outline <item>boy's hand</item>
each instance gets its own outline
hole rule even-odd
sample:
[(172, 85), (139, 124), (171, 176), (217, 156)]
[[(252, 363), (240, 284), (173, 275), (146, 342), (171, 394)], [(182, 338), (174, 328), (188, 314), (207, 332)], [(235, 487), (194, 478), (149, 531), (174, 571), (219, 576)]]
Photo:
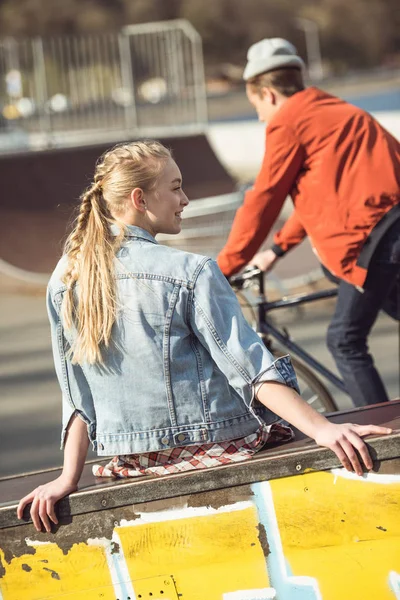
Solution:
[(54, 507), (56, 502), (65, 496), (77, 490), (77, 485), (64, 479), (62, 475), (60, 477), (44, 485), (38, 487), (20, 501), (17, 510), (17, 518), (22, 519), (24, 509), (26, 505), (32, 502), (30, 513), (35, 529), (40, 532), (43, 526), (47, 532), (51, 532), (51, 520), (54, 524), (58, 524), (58, 520), (56, 516)]
[(271, 270), (279, 258), (271, 248), (266, 250), (258, 253), (253, 257), (249, 263), (250, 266), (254, 266), (258, 267), (262, 271), (267, 272)]
[(356, 449), (361, 457), (363, 463), (368, 470), (372, 469), (373, 463), (367, 447), (361, 437), (369, 435), (384, 435), (392, 433), (392, 429), (384, 427), (372, 425), (340, 424), (333, 424), (328, 421), (323, 426), (319, 428), (318, 432), (314, 439), (318, 445), (329, 448), (336, 454), (345, 469), (353, 471), (358, 475), (363, 475), (363, 470), (356, 452)]

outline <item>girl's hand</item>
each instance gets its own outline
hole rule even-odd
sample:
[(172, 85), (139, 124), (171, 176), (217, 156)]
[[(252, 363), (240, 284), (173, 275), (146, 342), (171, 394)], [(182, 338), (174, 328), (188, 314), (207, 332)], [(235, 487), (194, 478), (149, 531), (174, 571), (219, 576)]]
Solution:
[(32, 502), (30, 513), (35, 529), (40, 532), (43, 524), (47, 533), (51, 531), (51, 520), (54, 524), (58, 523), (54, 508), (56, 502), (65, 496), (77, 490), (77, 485), (72, 482), (67, 480), (62, 476), (44, 485), (38, 487), (20, 501), (17, 510), (17, 518), (22, 519), (24, 509), (26, 505)]
[(393, 432), (390, 428), (372, 425), (340, 424), (333, 424), (328, 421), (319, 429), (317, 434), (314, 438), (318, 445), (329, 448), (336, 454), (345, 469), (349, 471), (354, 471), (358, 475), (363, 475), (363, 470), (359, 458), (355, 450), (358, 451), (365, 466), (368, 470), (372, 469), (373, 463), (367, 447), (361, 437), (369, 435), (384, 435)]

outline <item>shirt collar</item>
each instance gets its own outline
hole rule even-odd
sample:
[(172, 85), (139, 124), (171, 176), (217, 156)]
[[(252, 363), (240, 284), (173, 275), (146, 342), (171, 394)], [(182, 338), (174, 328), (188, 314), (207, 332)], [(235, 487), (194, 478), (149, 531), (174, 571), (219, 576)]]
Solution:
[(325, 93), (313, 86), (311, 86), (299, 91), (290, 96), (276, 113), (268, 124), (267, 128), (275, 125), (284, 123), (285, 125), (293, 121), (293, 114), (298, 115), (302, 110), (304, 104), (308, 104), (314, 101), (321, 93)]
[[(130, 225), (125, 225), (125, 238), (140, 238), (155, 244), (159, 244), (156, 240), (149, 232), (142, 228), (136, 226)], [(119, 226), (116, 224), (111, 224), (110, 227), (111, 234), (115, 236), (119, 234), (120, 230)]]

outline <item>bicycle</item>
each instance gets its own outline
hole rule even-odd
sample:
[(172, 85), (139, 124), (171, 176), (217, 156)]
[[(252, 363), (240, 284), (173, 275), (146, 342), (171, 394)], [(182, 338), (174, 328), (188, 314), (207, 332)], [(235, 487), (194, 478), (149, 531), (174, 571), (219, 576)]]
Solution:
[(259, 296), (253, 307), (258, 310), (252, 325), (260, 336), (268, 350), (276, 357), (283, 355), (274, 344), (274, 340), (293, 355), (297, 356), (300, 360), (292, 357), (293, 366), (296, 372), (302, 397), (319, 412), (333, 412), (339, 410), (336, 402), (327, 388), (314, 373), (314, 370), (332, 383), (338, 390), (347, 393), (343, 381), (290, 338), (290, 335), (286, 328), (279, 329), (268, 315), (271, 311), (291, 307), (296, 307), (303, 304), (337, 296), (337, 289), (330, 289), (284, 297), (279, 300), (269, 302), (266, 296), (263, 272), (256, 268), (250, 268), (237, 275), (231, 276), (229, 280), (232, 287), (240, 298), (242, 288), (246, 288), (250, 284), (257, 287)]

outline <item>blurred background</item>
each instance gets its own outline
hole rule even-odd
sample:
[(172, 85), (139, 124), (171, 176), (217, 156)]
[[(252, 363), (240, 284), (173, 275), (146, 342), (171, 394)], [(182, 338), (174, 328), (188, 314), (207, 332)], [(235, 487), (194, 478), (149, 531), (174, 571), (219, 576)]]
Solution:
[[(116, 142), (154, 136), (171, 147), (183, 173), (185, 190), (191, 200), (182, 233), (174, 239), (161, 235), (159, 241), (215, 257), (225, 243), (235, 211), (243, 199), (241, 188), (253, 180), (260, 166), (265, 142), (264, 130), (247, 101), (241, 77), (249, 45), (265, 37), (283, 37), (293, 42), (308, 65), (308, 84), (316, 85), (371, 112), (394, 135), (400, 138), (400, 6), (397, 0), (151, 0), (15, 0), (0, 0), (0, 232), (0, 477), (62, 464), (59, 448), (60, 424), (60, 392), (54, 375), (44, 296), (47, 279), (57, 260), (80, 193), (90, 181), (97, 156)], [(268, 292), (272, 298), (293, 292), (328, 287), (307, 241), (283, 260), (268, 279)], [(333, 300), (280, 314), (278, 319), (288, 327), (294, 339), (335, 370), (325, 346), (326, 329), (333, 311)], [(392, 398), (399, 396), (399, 341), (396, 323), (382, 314), (371, 337), (371, 349)], [(341, 408), (349, 408), (350, 402), (344, 394), (333, 393)], [(276, 228), (280, 227), (291, 210), (290, 199), (285, 205)]]

